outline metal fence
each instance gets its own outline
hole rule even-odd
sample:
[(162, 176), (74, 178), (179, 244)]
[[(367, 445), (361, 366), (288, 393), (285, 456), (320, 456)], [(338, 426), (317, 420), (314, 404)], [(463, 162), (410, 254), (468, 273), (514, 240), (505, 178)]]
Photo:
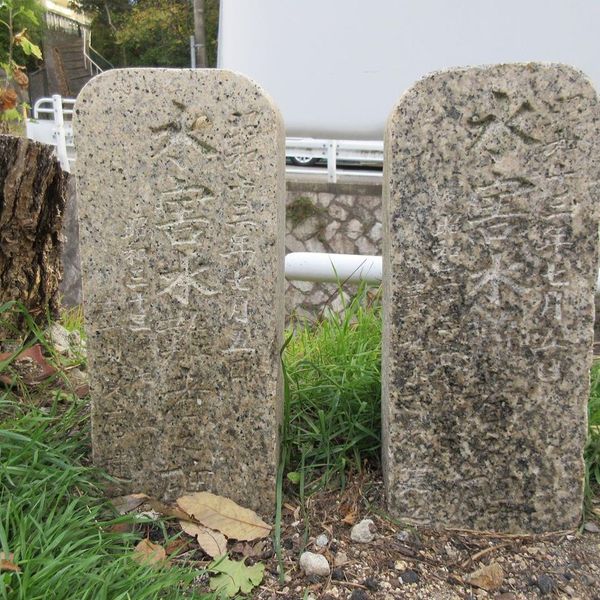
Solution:
[[(326, 170), (315, 170), (314, 175), (323, 177), (329, 182), (336, 182), (340, 168), (349, 163), (356, 163), (380, 167), (383, 163), (383, 141), (326, 140), (309, 138), (286, 138), (286, 156), (295, 163), (287, 167), (288, 174), (307, 172), (308, 168), (300, 165), (319, 161), (326, 164)], [(57, 155), (64, 170), (69, 171), (76, 158), (71, 121), (75, 99), (55, 95), (50, 98), (41, 98), (34, 105), (31, 118), (27, 120), (27, 136), (31, 139), (55, 146)], [(371, 170), (366, 172), (354, 171), (353, 176), (381, 177), (381, 171)], [(87, 63), (92, 71), (95, 67), (91, 63)]]

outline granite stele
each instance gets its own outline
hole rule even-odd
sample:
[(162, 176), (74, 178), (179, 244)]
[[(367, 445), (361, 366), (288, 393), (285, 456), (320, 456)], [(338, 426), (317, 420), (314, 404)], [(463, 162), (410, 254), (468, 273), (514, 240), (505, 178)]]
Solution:
[(219, 70), (130, 69), (109, 71), (91, 81), (76, 100), (77, 175), (85, 313), (91, 375), (93, 452), (95, 462), (122, 481), (121, 490), (171, 499), (185, 492), (208, 490), (264, 512), (273, 509), (282, 399), (279, 354), (283, 332), (284, 131), (280, 114), (258, 85), (238, 74)]
[(384, 291), (385, 317), (383, 380), (383, 452), (388, 503), (394, 515), (414, 521), (449, 527), (508, 532), (540, 532), (575, 528), (581, 515), (584, 477), (582, 454), (586, 433), (586, 410), (594, 312), (593, 296), (597, 272), (599, 145), (599, 108), (595, 91), (582, 73), (563, 65), (519, 64), (438, 72), (420, 81), (401, 98), (389, 119), (386, 137)]

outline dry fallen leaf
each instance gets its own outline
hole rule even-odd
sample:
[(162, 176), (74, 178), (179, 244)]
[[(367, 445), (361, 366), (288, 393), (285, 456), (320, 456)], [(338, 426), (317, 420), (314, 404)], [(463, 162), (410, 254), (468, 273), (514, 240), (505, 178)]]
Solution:
[(161, 545), (155, 544), (148, 539), (144, 539), (138, 543), (134, 550), (133, 559), (140, 564), (154, 566), (159, 566), (168, 564), (165, 550)]
[(182, 497), (177, 500), (178, 506), (194, 518), (208, 528), (222, 532), (227, 537), (242, 541), (250, 541), (268, 536), (271, 529), (254, 511), (241, 507), (232, 500), (218, 496), (208, 492), (199, 492)]
[(18, 565), (14, 564), (14, 553), (9, 553), (8, 556), (5, 552), (0, 552), (0, 572), (5, 571), (16, 572), (20, 572), (21, 570)]
[(149, 497), (145, 494), (139, 493), (116, 497), (111, 499), (111, 502), (118, 513), (122, 515), (129, 513), (140, 506), (145, 502), (149, 500)]
[(351, 510), (343, 517), (342, 522), (343, 522), (348, 525), (353, 525), (357, 522), (358, 514), (356, 510)]
[(470, 574), (465, 579), (469, 584), (487, 591), (493, 591), (499, 588), (502, 584), (504, 577), (504, 573), (502, 568), (497, 562), (493, 562), (489, 565), (484, 566)]
[(169, 556), (175, 553), (179, 553), (180, 550), (187, 548), (189, 544), (187, 539), (178, 538), (168, 543), (165, 547), (165, 553)]
[(116, 523), (107, 528), (110, 533), (120, 534), (129, 533), (134, 531), (134, 524), (131, 522), (123, 522), (119, 523)]
[(175, 518), (186, 521), (194, 521), (195, 519), (185, 511), (175, 507), (167, 505), (153, 498), (149, 498), (147, 502), (152, 508), (155, 512), (165, 516), (175, 517)]
[[(58, 371), (47, 362), (42, 353), (42, 348), (40, 344), (36, 344), (20, 353), (11, 363), (12, 368), (23, 378), (23, 382), (28, 385), (37, 385)], [(11, 385), (11, 377), (6, 375), (0, 375), (0, 381)], [(8, 360), (14, 353), (2, 353), (0, 356), (0, 361)]]
[(206, 554), (213, 558), (226, 554), (227, 550), (227, 540), (222, 533), (207, 528), (201, 525), (185, 521), (179, 521), (183, 531), (197, 539), (199, 545)]
[(260, 541), (253, 545), (246, 542), (238, 542), (231, 548), (231, 552), (241, 554), (247, 558), (257, 558), (261, 557), (265, 553), (266, 545), (264, 541)]

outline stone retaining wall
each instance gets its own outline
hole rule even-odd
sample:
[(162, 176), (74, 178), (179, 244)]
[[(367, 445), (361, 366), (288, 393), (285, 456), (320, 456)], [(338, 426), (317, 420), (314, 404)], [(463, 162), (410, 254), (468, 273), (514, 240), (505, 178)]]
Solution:
[[(286, 203), (286, 252), (318, 252), (369, 255), (380, 255), (382, 236), (381, 211), (381, 185), (373, 185), (304, 183), (288, 181)], [(286, 311), (288, 315), (315, 316), (330, 302), (335, 308), (339, 302), (337, 285), (295, 281), (287, 283), (286, 298)]]

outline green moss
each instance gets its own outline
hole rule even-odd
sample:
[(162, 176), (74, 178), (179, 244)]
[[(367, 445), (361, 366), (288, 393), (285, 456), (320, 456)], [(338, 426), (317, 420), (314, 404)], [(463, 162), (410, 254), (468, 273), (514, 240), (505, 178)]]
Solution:
[(289, 203), (286, 209), (286, 217), (294, 227), (307, 220), (312, 217), (323, 217), (325, 213), (325, 210), (314, 202), (309, 196), (298, 196)]

